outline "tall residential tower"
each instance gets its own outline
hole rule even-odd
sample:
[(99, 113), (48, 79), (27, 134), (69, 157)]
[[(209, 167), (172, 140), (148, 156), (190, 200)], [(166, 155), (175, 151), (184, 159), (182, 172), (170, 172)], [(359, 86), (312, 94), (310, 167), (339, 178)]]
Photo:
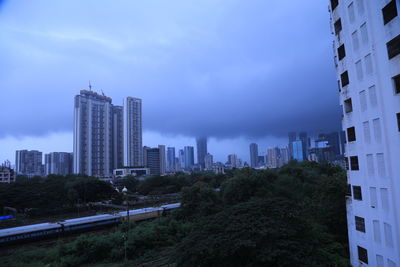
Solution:
[(142, 102), (140, 98), (127, 97), (124, 102), (124, 113), (123, 117), (124, 125), (124, 165), (127, 166), (133, 167), (143, 166), (143, 158), (142, 135)]
[(346, 133), (345, 157), (348, 168), (348, 182), (352, 193), (347, 199), (347, 213), (351, 260), (352, 266), (400, 266), (400, 98), (400, 0), (330, 0), (332, 31), (334, 38), (334, 50), (340, 100), (343, 110), (342, 128)]

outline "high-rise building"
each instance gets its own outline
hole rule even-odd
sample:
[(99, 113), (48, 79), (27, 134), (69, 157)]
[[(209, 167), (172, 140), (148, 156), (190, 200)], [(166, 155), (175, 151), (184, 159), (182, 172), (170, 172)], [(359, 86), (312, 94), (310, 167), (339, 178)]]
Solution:
[(232, 154), (228, 155), (228, 166), (229, 164), (231, 168), (236, 168), (240, 167), (238, 165), (238, 158), (236, 154)]
[(112, 129), (113, 135), (112, 139), (113, 141), (113, 161), (112, 165), (113, 169), (123, 168), (124, 164), (124, 156), (123, 152), (124, 146), (123, 139), (124, 141), (123, 131), (124, 127), (123, 114), (123, 107), (121, 106), (113, 106), (113, 115), (112, 113), (113, 119), (113, 131)]
[(175, 164), (175, 148), (173, 147), (168, 147), (167, 150), (167, 169), (166, 167), (167, 172), (172, 172), (176, 171)]
[(254, 143), (253, 143), (251, 144), (250, 145), (250, 167), (254, 168), (258, 167), (258, 145)]
[(400, 266), (400, 166), (399, 162), (400, 154), (400, 6), (400, 0), (364, 1), (330, 0), (330, 6), (336, 68), (339, 87), (339, 97), (343, 112), (342, 128), (346, 133), (345, 157), (348, 168), (348, 181), (352, 196), (347, 197), (347, 211), (350, 257), (352, 266)]
[(185, 156), (184, 149), (180, 149), (178, 154), (178, 158), (180, 170), (183, 170), (185, 167)]
[(212, 170), (213, 168), (213, 156), (211, 154), (207, 153), (207, 155), (205, 157), (205, 170)]
[(192, 170), (192, 168), (194, 164), (194, 148), (191, 146), (185, 146), (184, 149), (184, 166), (185, 170)]
[(201, 167), (203, 170), (205, 167), (205, 157), (207, 154), (207, 138), (205, 137), (200, 137), (196, 139), (197, 149), (197, 161), (198, 163)]
[(258, 156), (258, 165), (257, 163), (258, 167), (263, 166), (267, 163), (266, 162), (265, 156)]
[(124, 100), (124, 114), (123, 118), (124, 136), (124, 166), (132, 166), (136, 167), (143, 166), (142, 133), (142, 100), (138, 98), (128, 97)]
[(303, 142), (299, 140), (297, 141), (292, 142), (293, 155), (293, 159), (298, 161), (302, 161), (304, 160), (303, 155), (303, 148), (302, 146)]
[(54, 174), (61, 175), (65, 175), (72, 174), (73, 172), (73, 153), (61, 152), (51, 152), (53, 153), (45, 154), (45, 174), (47, 175)]
[(289, 145), (289, 158), (292, 159), (293, 159), (293, 150), (292, 143), (297, 140), (297, 136), (296, 132), (290, 132), (288, 133)]
[(166, 172), (166, 152), (165, 145), (159, 145), (158, 147), (159, 151), (160, 161), (160, 174), (165, 174)]
[(160, 161), (161, 157), (160, 156), (160, 149), (158, 148), (153, 148), (145, 147), (146, 163), (147, 164), (146, 167), (150, 169), (150, 174), (153, 175), (160, 175), (161, 173), (161, 165)]
[(112, 174), (113, 167), (113, 158), (114, 154), (113, 147), (113, 110), (112, 99), (106, 96), (98, 94), (92, 91), (81, 90), (79, 95), (75, 96), (74, 117), (74, 173), (78, 173), (96, 176), (106, 176)]
[(302, 143), (302, 148), (303, 160), (306, 160), (308, 157), (309, 143), (308, 136), (307, 132), (300, 132), (299, 135), (299, 139)]
[(288, 163), (289, 161), (289, 151), (288, 147), (283, 147), (281, 148), (280, 149), (280, 164), (278, 165), (282, 166)]
[(279, 166), (279, 150), (276, 148), (269, 148), (267, 149), (268, 165), (267, 163), (268, 168), (278, 168)]
[(0, 167), (0, 183), (8, 183), (15, 182), (16, 180), (16, 176), (15, 171), (11, 168), (11, 164), (10, 161), (6, 160)]
[(41, 152), (34, 150), (29, 151), (27, 150), (20, 150), (16, 151), (16, 171), (17, 175), (21, 175), (29, 177), (38, 176), (43, 176), (44, 174), (43, 157)]

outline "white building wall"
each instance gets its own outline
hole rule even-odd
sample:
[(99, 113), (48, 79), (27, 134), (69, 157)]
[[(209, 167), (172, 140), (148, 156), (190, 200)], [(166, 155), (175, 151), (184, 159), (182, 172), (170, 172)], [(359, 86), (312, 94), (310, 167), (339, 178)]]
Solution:
[[(345, 157), (358, 156), (359, 170), (348, 170), (348, 183), (353, 186), (361, 186), (362, 192), (362, 200), (355, 200), (353, 190), (353, 196), (347, 200), (347, 210), (351, 259), (352, 266), (400, 266), (400, 168), (400, 135), (395, 114), (400, 112), (400, 95), (394, 93), (394, 86), (392, 78), (400, 73), (400, 54), (389, 60), (386, 43), (400, 34), (400, 19), (399, 15), (387, 24), (383, 24), (382, 8), (391, 1), (387, 0), (339, 0), (339, 4), (331, 13), (332, 32), (334, 32), (334, 24), (340, 17), (342, 25), (342, 31), (334, 37), (334, 45), (335, 61), (337, 65), (338, 81), (343, 72), (348, 71), (349, 79), (349, 85), (341, 87), (340, 102), (343, 107), (346, 99), (351, 98), (353, 111), (348, 113), (344, 112), (342, 124), (344, 130), (354, 126), (356, 131), (356, 140), (352, 142), (346, 142)], [(357, 246), (365, 248), (368, 253), (368, 264), (360, 262)], [(365, 218), (365, 232), (356, 230), (354, 216)], [(337, 49), (344, 43), (346, 56), (339, 62)], [(398, 14), (400, 14), (400, 1), (396, 0)]]

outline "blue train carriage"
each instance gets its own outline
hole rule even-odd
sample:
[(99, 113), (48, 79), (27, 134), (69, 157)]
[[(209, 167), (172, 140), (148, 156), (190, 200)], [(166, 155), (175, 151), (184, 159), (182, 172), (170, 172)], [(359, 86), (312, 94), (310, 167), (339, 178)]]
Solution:
[(162, 205), (161, 207), (163, 210), (163, 215), (166, 215), (171, 213), (172, 211), (173, 210), (178, 208), (182, 205), (179, 203), (174, 203), (170, 204)]
[[(156, 218), (162, 216), (164, 210), (160, 207), (148, 207), (150, 208), (145, 208), (133, 210), (129, 210), (129, 221), (134, 222), (146, 220)], [(121, 218), (124, 221), (128, 220), (128, 212), (126, 211), (122, 211), (124, 212), (119, 212), (118, 214)]]
[(113, 215), (107, 214), (102, 214), (104, 215), (100, 215), (85, 217), (78, 218), (66, 220), (58, 223), (63, 227), (63, 232), (67, 233), (72, 232), (83, 231), (91, 229), (97, 228), (114, 225), (121, 223), (121, 219), (120, 216)]
[(17, 243), (23, 241), (38, 239), (51, 236), (56, 236), (62, 233), (62, 227), (57, 223), (40, 223), (42, 224), (37, 224), (25, 226), (10, 228), (0, 230), (0, 246), (13, 243)]

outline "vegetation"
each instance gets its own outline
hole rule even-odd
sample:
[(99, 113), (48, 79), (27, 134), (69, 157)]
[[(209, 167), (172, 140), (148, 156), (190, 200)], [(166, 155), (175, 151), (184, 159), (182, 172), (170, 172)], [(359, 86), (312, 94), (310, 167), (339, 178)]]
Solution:
[[(169, 216), (130, 227), (123, 225), (115, 231), (104, 236), (94, 235), (82, 235), (73, 241), (48, 250), (18, 251), (3, 261), (5, 266), (77, 266), (84, 265), (109, 266), (132, 266), (145, 263), (149, 266), (167, 264), (174, 266), (348, 266), (345, 201), (346, 183), (345, 172), (339, 167), (311, 162), (291, 162), (278, 170), (262, 170), (244, 169), (236, 170), (228, 175), (197, 174), (167, 178), (167, 184), (175, 186), (173, 191), (182, 186), (182, 207)], [(146, 193), (157, 192), (166, 185), (157, 177), (144, 184), (137, 185)]]

